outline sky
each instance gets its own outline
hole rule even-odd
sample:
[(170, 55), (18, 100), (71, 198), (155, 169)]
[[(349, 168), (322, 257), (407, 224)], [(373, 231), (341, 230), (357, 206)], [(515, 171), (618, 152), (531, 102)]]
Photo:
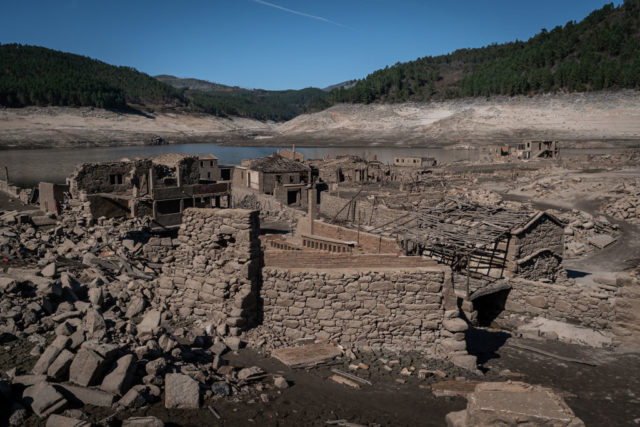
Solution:
[(572, 20), (578, 21), (608, 2), (595, 0), (308, 0), (23, 0), (4, 0), (0, 12), (0, 43), (17, 43), (41, 46), (91, 57), (115, 65), (131, 66), (150, 75), (169, 74), (181, 77), (192, 77), (233, 86), (277, 90), (327, 86), (356, 78), (361, 78), (382, 67), (423, 57), (448, 53), (460, 48), (477, 47), (516, 40), (526, 40), (544, 28), (551, 29)]

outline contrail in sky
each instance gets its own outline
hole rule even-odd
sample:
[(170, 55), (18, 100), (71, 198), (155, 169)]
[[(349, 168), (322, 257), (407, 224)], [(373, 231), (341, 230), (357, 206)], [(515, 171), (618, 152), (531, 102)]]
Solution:
[(347, 26), (339, 23), (319, 16), (313, 15), (298, 11), (294, 10), (278, 5), (262, 0), (252, 0), (255, 2), (267, 6), (285, 11), (290, 13), (309, 18), (321, 21), (328, 23), (345, 28), (350, 28)]

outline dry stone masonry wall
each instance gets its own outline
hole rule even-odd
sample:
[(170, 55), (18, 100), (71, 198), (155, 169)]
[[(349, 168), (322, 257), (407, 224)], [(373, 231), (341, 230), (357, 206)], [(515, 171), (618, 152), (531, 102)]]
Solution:
[(263, 270), (263, 283), (261, 295), (264, 302), (264, 324), (286, 340), (293, 341), (300, 338), (336, 339), (344, 343), (364, 343), (389, 348), (409, 350), (421, 349), (433, 354), (452, 356), (467, 356), (464, 333), (468, 326), (458, 316), (448, 268), (440, 266), (402, 269), (389, 269), (379, 268), (308, 270), (267, 266)]
[(258, 315), (257, 300), (262, 258), (259, 237), (259, 220), (257, 211), (238, 209), (191, 209), (185, 209), (178, 237), (179, 244), (175, 250), (168, 255), (174, 259), (163, 266), (163, 276), (159, 279), (157, 293), (160, 300), (168, 305), (173, 312), (184, 318), (198, 316), (214, 323), (222, 334), (228, 332), (234, 335), (256, 323)]
[(553, 320), (566, 321), (592, 328), (601, 329), (610, 329), (615, 319), (615, 313), (613, 308), (618, 292), (618, 288), (614, 282), (610, 284), (603, 284), (583, 285), (570, 280), (554, 283), (547, 283), (514, 278), (511, 282), (512, 285), (505, 308), (505, 313), (526, 314), (544, 317)]

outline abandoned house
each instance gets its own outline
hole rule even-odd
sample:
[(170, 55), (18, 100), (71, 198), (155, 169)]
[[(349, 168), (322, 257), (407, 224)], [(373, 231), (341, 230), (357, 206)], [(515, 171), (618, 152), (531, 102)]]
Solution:
[(243, 160), (242, 166), (234, 168), (233, 181), (234, 188), (248, 188), (263, 194), (267, 194), (275, 196), (277, 200), (286, 205), (305, 205), (305, 189), (311, 182), (311, 168), (302, 163), (284, 158), (276, 153), (269, 156), (257, 159)]
[(152, 159), (126, 160), (117, 162), (85, 163), (79, 165), (69, 179), (71, 195), (75, 198), (86, 202), (86, 207), (91, 217), (132, 217), (151, 216), (157, 226), (172, 226), (180, 224), (183, 210), (188, 207), (230, 207), (230, 183), (218, 183), (200, 184), (201, 173), (199, 159), (195, 156), (168, 154)]
[(527, 141), (519, 144), (501, 146), (499, 149), (499, 154), (503, 157), (509, 156), (524, 160), (539, 158), (550, 158), (554, 159), (558, 157), (559, 152), (558, 141)]
[(333, 159), (319, 160), (310, 162), (313, 167), (318, 170), (318, 175), (321, 181), (327, 183), (365, 183), (380, 182), (388, 172), (384, 164), (378, 160), (367, 161), (357, 156), (349, 155), (344, 155)]
[(408, 212), (373, 230), (399, 236), (406, 254), (426, 255), (440, 262), (451, 266), (454, 271), (461, 271), (468, 276), (492, 279), (518, 277), (535, 280), (546, 279), (553, 281), (558, 273), (563, 256), (564, 246), (564, 224), (554, 216), (546, 212), (517, 211), (500, 208), (492, 208), (458, 202), (444, 207), (427, 209), (416, 212)]
[(436, 166), (437, 162), (435, 158), (431, 157), (396, 157), (393, 164), (394, 166), (405, 167), (415, 167), (420, 168), (431, 167)]
[(223, 181), (231, 181), (232, 171), (234, 166), (230, 165), (222, 165), (218, 163), (219, 158), (209, 153), (208, 155), (199, 157), (200, 177), (200, 181), (203, 183)]

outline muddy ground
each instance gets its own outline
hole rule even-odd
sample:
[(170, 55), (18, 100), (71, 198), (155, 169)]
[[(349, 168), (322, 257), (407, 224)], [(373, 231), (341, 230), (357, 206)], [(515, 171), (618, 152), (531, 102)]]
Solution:
[[(343, 359), (326, 366), (292, 369), (275, 360), (246, 349), (227, 354), (224, 358), (233, 366), (261, 366), (267, 373), (283, 375), (292, 385), (286, 390), (267, 388), (236, 397), (205, 400), (201, 410), (165, 410), (162, 400), (152, 406), (116, 413), (112, 409), (84, 407), (83, 411), (95, 422), (110, 420), (114, 425), (131, 416), (154, 415), (171, 425), (192, 426), (210, 425), (215, 426), (323, 426), (328, 421), (342, 420), (367, 426), (443, 426), (446, 413), (465, 408), (466, 400), (462, 397), (435, 397), (428, 387), (434, 383), (458, 379), (493, 381), (519, 380), (551, 387), (560, 393), (574, 412), (589, 426), (627, 426), (640, 424), (640, 355), (618, 353), (556, 342), (535, 341), (512, 338), (505, 332), (474, 328), (468, 335), (470, 347), (482, 363), (484, 374), (476, 374), (453, 367), (446, 362), (426, 359), (415, 354), (363, 353), (354, 361)], [(26, 370), (36, 359), (27, 356), (31, 344), (23, 340), (3, 344), (0, 362), (2, 366), (18, 366)], [(332, 367), (349, 372), (372, 382), (372, 386), (362, 385), (360, 389), (352, 389), (329, 380)], [(444, 379), (432, 373), (425, 379), (418, 379), (415, 373), (408, 377), (400, 374), (401, 368), (410, 366), (443, 371), (448, 375)], [(552, 353), (585, 361), (599, 366), (564, 361), (512, 346), (523, 343)], [(383, 369), (379, 358), (399, 361), (390, 373)], [(25, 425), (36, 426), (44, 425), (44, 421), (32, 415)], [(349, 370), (348, 364), (366, 363), (370, 369)], [(212, 407), (221, 416), (219, 421), (207, 407)], [(261, 400), (260, 394), (268, 396), (267, 402)]]

